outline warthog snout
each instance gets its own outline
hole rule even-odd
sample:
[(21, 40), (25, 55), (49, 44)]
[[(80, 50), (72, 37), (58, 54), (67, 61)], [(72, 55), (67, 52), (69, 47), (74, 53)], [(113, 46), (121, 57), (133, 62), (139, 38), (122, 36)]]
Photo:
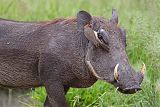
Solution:
[(133, 86), (133, 87), (122, 89), (118, 88), (118, 92), (119, 91), (125, 94), (131, 94), (136, 93), (136, 92), (141, 90), (142, 89), (138, 86)]

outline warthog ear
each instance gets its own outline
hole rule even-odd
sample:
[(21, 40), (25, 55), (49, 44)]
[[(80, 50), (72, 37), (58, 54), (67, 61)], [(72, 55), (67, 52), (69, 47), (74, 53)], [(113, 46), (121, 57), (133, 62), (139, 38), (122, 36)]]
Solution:
[(118, 24), (118, 15), (116, 10), (114, 9), (112, 9), (112, 17), (110, 21), (114, 24)]
[(91, 23), (92, 17), (88, 12), (84, 11), (79, 11), (77, 15), (77, 22), (78, 30), (82, 31), (81, 30), (84, 32), (85, 37), (95, 45), (97, 46), (98, 44), (98, 42), (97, 42), (94, 30), (91, 28)]
[(78, 27), (83, 28), (84, 28), (85, 25), (90, 24), (90, 23), (92, 19), (91, 15), (87, 12), (82, 10), (83, 11), (79, 11), (77, 15), (77, 23)]

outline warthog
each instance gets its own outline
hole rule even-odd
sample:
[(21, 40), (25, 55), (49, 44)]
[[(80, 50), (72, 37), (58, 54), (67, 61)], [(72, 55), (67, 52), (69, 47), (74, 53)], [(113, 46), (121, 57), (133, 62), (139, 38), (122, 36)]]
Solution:
[(127, 94), (131, 94), (136, 92), (140, 89), (140, 85), (143, 79), (143, 73), (145, 69), (145, 65), (143, 65), (141, 72), (137, 72), (132, 68), (130, 64), (125, 50), (126, 48), (126, 34), (124, 29), (117, 26), (118, 22), (118, 16), (115, 10), (113, 8), (112, 13), (112, 18), (108, 21), (102, 18), (98, 17), (93, 17), (85, 11), (78, 12), (77, 17), (72, 19), (57, 19), (52, 21), (44, 22), (21, 22), (2, 19), (0, 21), (0, 86), (4, 87), (17, 88), (30, 88), (42, 86), (46, 87), (47, 95), (46, 100), (43, 107), (67, 107), (65, 96), (70, 87), (88, 87), (95, 83), (98, 79), (103, 80), (112, 84), (117, 87), (120, 92)]

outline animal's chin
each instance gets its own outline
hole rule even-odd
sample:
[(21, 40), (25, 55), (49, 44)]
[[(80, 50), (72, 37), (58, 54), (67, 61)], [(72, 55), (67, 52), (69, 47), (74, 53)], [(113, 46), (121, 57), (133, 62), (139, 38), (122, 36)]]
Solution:
[(132, 87), (134, 88), (130, 87), (132, 88), (126, 88), (124, 89), (118, 88), (118, 92), (119, 91), (124, 94), (132, 94), (136, 93), (136, 92), (141, 90), (141, 88), (139, 87)]

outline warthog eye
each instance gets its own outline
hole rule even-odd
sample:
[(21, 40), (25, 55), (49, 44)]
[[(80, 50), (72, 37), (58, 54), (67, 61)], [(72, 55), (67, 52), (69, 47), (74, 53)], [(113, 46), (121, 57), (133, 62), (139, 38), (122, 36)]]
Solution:
[(108, 35), (106, 31), (104, 29), (100, 29), (97, 34), (100, 41), (108, 45), (109, 43), (108, 39)]
[(104, 42), (102, 35), (102, 33), (96, 33), (98, 34), (98, 38), (103, 42)]

